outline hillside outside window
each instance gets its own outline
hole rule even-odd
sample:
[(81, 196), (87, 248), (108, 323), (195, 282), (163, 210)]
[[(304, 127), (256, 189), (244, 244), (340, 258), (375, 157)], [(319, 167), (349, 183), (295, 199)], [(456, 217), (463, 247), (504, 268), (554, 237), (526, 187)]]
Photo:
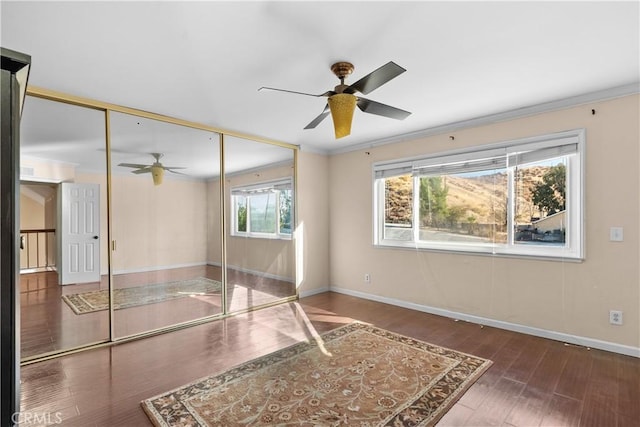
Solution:
[(232, 235), (249, 237), (283, 239), (290, 239), (292, 230), (292, 179), (287, 179), (260, 183), (232, 188), (231, 195), (233, 213), (232, 220)]
[(375, 223), (374, 243), (379, 246), (391, 246), (449, 251), (487, 253), (506, 255), (583, 259), (583, 227), (582, 214), (584, 133), (580, 130), (475, 148), (473, 151), (463, 151), (375, 164), (373, 168), (374, 177)]

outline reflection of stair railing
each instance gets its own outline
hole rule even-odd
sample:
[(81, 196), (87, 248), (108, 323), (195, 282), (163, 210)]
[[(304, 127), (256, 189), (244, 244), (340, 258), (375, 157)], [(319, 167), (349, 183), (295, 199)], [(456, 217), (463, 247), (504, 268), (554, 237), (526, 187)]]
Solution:
[(55, 266), (55, 229), (29, 229), (20, 231), (20, 270), (47, 270)]

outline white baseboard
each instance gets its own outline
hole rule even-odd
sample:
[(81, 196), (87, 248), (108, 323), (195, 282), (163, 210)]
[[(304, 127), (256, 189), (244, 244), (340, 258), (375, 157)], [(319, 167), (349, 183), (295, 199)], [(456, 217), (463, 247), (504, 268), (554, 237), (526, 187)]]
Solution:
[[(249, 269), (242, 267), (231, 265), (227, 265), (227, 268), (240, 272), (254, 275), (268, 278), (272, 279), (292, 283), (295, 281), (291, 277), (281, 276), (269, 273), (256, 270)], [(206, 265), (221, 267), (221, 263), (209, 261)]]
[(331, 291), (332, 290), (328, 287), (324, 287), (322, 288), (318, 288), (299, 292), (299, 297), (302, 298), (307, 297), (326, 292)]
[(334, 286), (331, 286), (328, 290), (335, 292), (366, 299), (437, 315), (470, 322), (535, 336), (590, 348), (598, 349), (640, 358), (640, 348), (620, 344), (591, 338), (572, 335), (564, 333), (507, 322), (448, 310), (423, 305), (391, 298), (384, 297)]
[(158, 266), (146, 267), (127, 269), (116, 270), (112, 273), (115, 275), (120, 274), (138, 273), (172, 269), (181, 268), (204, 266), (208, 264), (205, 262), (201, 262), (197, 263), (191, 263), (168, 265)]
[[(147, 272), (172, 269), (205, 266), (207, 265), (221, 267), (221, 264), (217, 262), (210, 262), (191, 263), (168, 265), (127, 269), (115, 270), (113, 274), (123, 274)], [(243, 268), (237, 266), (229, 265), (228, 268), (241, 272), (251, 274), (287, 282), (293, 283), (293, 279), (286, 277), (249, 269)]]

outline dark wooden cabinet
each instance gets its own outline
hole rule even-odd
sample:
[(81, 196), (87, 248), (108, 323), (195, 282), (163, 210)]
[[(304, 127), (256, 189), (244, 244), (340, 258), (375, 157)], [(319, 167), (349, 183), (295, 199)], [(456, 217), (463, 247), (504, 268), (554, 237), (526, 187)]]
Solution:
[(0, 376), (0, 425), (5, 426), (16, 425), (19, 417), (20, 381), (19, 375), (20, 369), (19, 289), (18, 279), (19, 267), (19, 178), (20, 120), (26, 89), (31, 59), (28, 55), (2, 48), (1, 53), (1, 86), (0, 125), (1, 129), (0, 152), (0, 362), (3, 370)]

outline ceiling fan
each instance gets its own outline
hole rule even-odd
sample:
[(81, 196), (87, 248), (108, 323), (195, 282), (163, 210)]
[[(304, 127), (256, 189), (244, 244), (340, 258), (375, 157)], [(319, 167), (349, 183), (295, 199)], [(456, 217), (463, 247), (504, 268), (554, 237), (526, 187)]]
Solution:
[(345, 78), (353, 73), (354, 67), (350, 62), (337, 62), (330, 67), (332, 71), (341, 81), (334, 89), (318, 95), (282, 89), (267, 87), (262, 87), (257, 90), (272, 90), (317, 97), (328, 97), (328, 102), (321, 114), (311, 121), (304, 129), (311, 129), (316, 127), (330, 112), (333, 120), (336, 140), (350, 134), (353, 115), (356, 105), (363, 112), (402, 120), (409, 116), (410, 112), (355, 95), (356, 91), (366, 95), (406, 71), (405, 69), (391, 61), (350, 85), (344, 83)]
[(151, 173), (153, 179), (154, 185), (161, 185), (165, 170), (177, 174), (182, 174), (181, 172), (177, 172), (176, 169), (187, 169), (184, 167), (164, 166), (159, 160), (165, 155), (162, 153), (149, 153), (154, 157), (155, 161), (153, 164), (147, 165), (143, 164), (123, 163), (118, 164), (118, 166), (127, 167), (137, 169), (132, 171), (134, 174)]

